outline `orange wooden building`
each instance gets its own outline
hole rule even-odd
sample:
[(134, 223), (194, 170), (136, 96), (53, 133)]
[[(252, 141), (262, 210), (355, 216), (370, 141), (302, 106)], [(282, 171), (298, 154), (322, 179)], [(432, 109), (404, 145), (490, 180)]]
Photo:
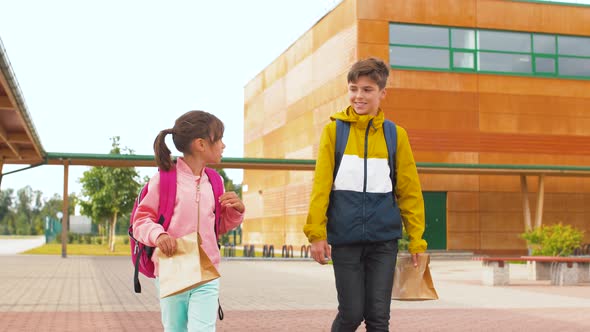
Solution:
[[(329, 121), (329, 115), (347, 106), (347, 70), (357, 60), (374, 55), (390, 62), (391, 68), (386, 101), (381, 105), (387, 117), (407, 129), (416, 161), (457, 164), (543, 165), (590, 165), (590, 7), (533, 1), (481, 0), (344, 0), (305, 33), (279, 57), (245, 86), (245, 157), (315, 159), (322, 127)], [(425, 198), (429, 249), (465, 250), (477, 252), (521, 252), (527, 248), (518, 235), (524, 231), (521, 178), (514, 176), (427, 174), (420, 173)], [(247, 219), (243, 226), (243, 243), (299, 246), (308, 242), (301, 231), (306, 217), (313, 176), (310, 171), (268, 171), (246, 170), (244, 200), (248, 208)], [(586, 242), (590, 242), (590, 179), (586, 177), (548, 177), (544, 182), (544, 224), (562, 222), (586, 230)], [(530, 198), (536, 197), (537, 177), (529, 181)]]

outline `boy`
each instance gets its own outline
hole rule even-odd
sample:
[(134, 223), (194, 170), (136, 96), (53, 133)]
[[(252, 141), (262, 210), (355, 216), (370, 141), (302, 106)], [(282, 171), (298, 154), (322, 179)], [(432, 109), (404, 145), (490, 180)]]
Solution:
[[(332, 325), (332, 331), (355, 331), (364, 319), (367, 331), (389, 331), (391, 295), (398, 248), (397, 243), (402, 234), (402, 219), (410, 239), (409, 250), (416, 267), (419, 253), (426, 251), (427, 243), (421, 238), (425, 227), (423, 198), (415, 164), (406, 131), (398, 125), (395, 165), (389, 165), (387, 147), (383, 127), (385, 116), (379, 105), (386, 95), (385, 88), (390, 68), (380, 59), (370, 58), (354, 63), (348, 74), (348, 97), (351, 104), (346, 109), (331, 116), (332, 120), (350, 122), (349, 137), (336, 176), (334, 173), (335, 163), (336, 122), (332, 121), (324, 127), (320, 141), (309, 211), (304, 231), (312, 245), (311, 255), (319, 264), (325, 264), (332, 258), (339, 304), (337, 315)], [(395, 189), (390, 178), (390, 166), (395, 167)]]

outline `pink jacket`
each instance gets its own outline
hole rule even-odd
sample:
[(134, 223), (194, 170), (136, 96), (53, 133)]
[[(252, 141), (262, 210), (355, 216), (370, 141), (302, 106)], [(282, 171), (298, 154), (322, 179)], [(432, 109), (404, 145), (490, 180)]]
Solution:
[[(174, 238), (178, 238), (197, 231), (197, 223), (200, 222), (199, 230), (202, 240), (202, 247), (214, 265), (218, 268), (220, 260), (220, 254), (214, 231), (215, 208), (212, 186), (203, 168), (201, 176), (195, 176), (190, 168), (181, 157), (177, 159), (177, 195), (173, 215), (167, 233), (157, 222), (157, 216), (159, 201), (159, 172), (149, 180), (148, 192), (138, 206), (134, 218), (133, 236), (139, 241), (149, 246), (156, 247), (156, 239), (164, 232)], [(219, 235), (223, 234), (237, 227), (243, 220), (243, 214), (232, 208), (222, 207)], [(158, 276), (158, 261), (157, 256), (153, 254), (152, 259), (155, 266), (155, 275)], [(200, 183), (200, 202), (197, 201), (197, 187)], [(197, 212), (199, 208), (200, 203), (200, 221), (198, 221)]]

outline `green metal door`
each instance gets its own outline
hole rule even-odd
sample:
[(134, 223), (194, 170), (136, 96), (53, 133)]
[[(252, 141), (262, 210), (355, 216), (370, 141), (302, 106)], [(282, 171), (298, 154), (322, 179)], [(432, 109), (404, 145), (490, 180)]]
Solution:
[(446, 192), (423, 192), (425, 207), (426, 226), (423, 238), (428, 242), (428, 250), (447, 250), (447, 241), (446, 234), (447, 236), (446, 223)]

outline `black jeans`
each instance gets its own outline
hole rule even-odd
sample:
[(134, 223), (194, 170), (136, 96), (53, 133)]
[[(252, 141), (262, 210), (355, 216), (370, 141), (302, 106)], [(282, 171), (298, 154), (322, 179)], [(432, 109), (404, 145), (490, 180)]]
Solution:
[(391, 296), (398, 248), (397, 239), (383, 242), (353, 245), (336, 246), (332, 247), (332, 258), (339, 304), (338, 313), (332, 325), (331, 332), (338, 332), (355, 331), (364, 319), (367, 331), (389, 331)]

